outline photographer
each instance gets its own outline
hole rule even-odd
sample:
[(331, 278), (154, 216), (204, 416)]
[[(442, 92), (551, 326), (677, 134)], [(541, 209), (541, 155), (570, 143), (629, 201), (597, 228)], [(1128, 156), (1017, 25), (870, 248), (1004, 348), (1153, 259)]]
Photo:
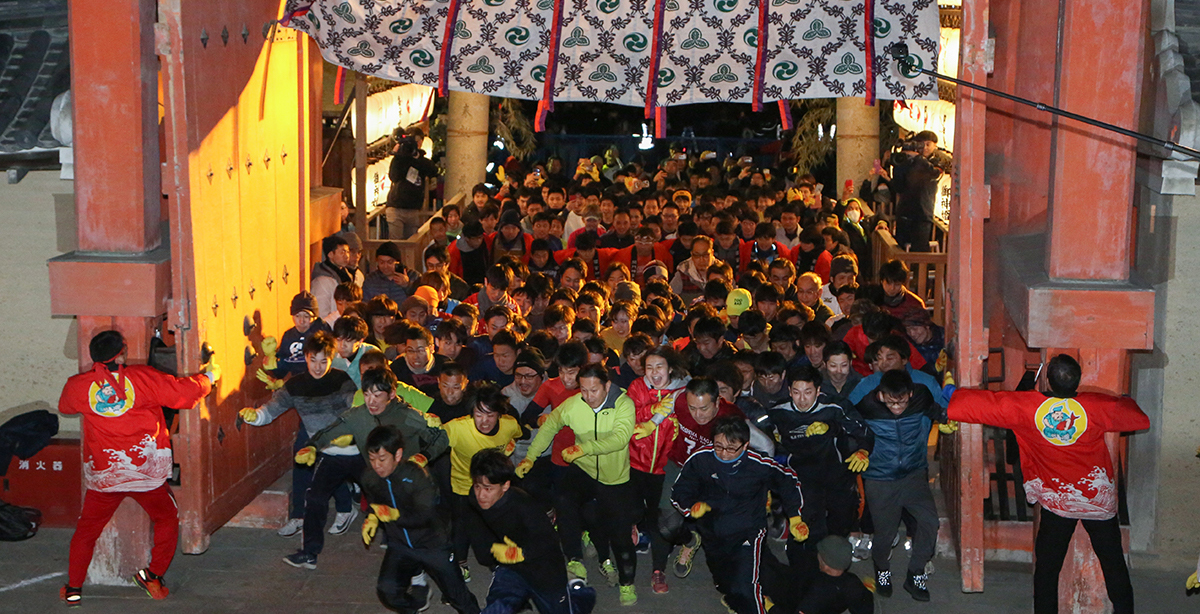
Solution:
[(389, 171), (389, 177), (392, 183), (388, 194), (386, 215), (388, 232), (388, 237), (392, 239), (403, 239), (414, 234), (423, 222), (420, 211), (424, 200), (424, 180), (437, 175), (437, 167), (431, 160), (425, 157), (419, 146), (425, 135), (417, 128), (410, 128), (404, 132), (394, 135), (396, 143), (393, 149), (393, 157)]

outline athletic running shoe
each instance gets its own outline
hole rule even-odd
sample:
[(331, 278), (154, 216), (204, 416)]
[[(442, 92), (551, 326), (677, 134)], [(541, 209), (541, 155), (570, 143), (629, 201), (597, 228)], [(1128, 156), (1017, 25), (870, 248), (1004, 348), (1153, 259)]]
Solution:
[(665, 573), (661, 571), (654, 571), (652, 574), (652, 589), (655, 594), (665, 594), (669, 592), (669, 588), (665, 577)]
[(463, 580), (465, 583), (469, 583), (471, 580), (471, 574), (468, 566), (466, 563), (462, 563), (459, 565)]
[(587, 578), (587, 569), (581, 561), (577, 559), (572, 559), (567, 562), (567, 569), (568, 573), (578, 579), (586, 582)]
[(152, 573), (147, 569), (143, 569), (134, 574), (134, 581), (152, 598), (156, 600), (162, 600), (167, 598), (169, 594), (169, 590), (162, 581), (162, 577)]
[(588, 531), (583, 531), (581, 535), (581, 544), (584, 555), (588, 557), (597, 557), (597, 551), (595, 546), (591, 539)]
[(277, 535), (281, 537), (292, 537), (301, 533), (303, 526), (303, 520), (300, 518), (291, 518), (282, 527), (277, 530)]
[(606, 581), (611, 586), (616, 586), (618, 582), (618, 573), (611, 559), (607, 559), (599, 564), (599, 571)]
[(82, 588), (65, 585), (60, 589), (60, 599), (70, 608), (80, 607), (82, 598), (81, 589)]
[(336, 514), (333, 525), (329, 530), (330, 535), (339, 535), (345, 533), (352, 525), (358, 515), (358, 511), (353, 508), (349, 512)]
[(876, 570), (875, 575), (876, 596), (877, 595), (884, 597), (890, 597), (892, 594), (891, 576), (890, 571)]
[(853, 553), (852, 557), (855, 562), (866, 560), (870, 558), (872, 545), (872, 536), (868, 534), (864, 534), (853, 543)]
[(903, 586), (905, 590), (909, 592), (913, 599), (918, 601), (925, 602), (930, 601), (930, 595), (927, 586), (927, 576), (924, 574), (915, 574), (909, 573), (906, 581)]
[(646, 554), (650, 552), (651, 546), (649, 535), (641, 532), (635, 527), (633, 530), (633, 540), (637, 554)]
[(701, 544), (701, 539), (699, 533), (693, 532), (692, 542), (688, 545), (682, 546), (674, 561), (673, 570), (674, 575), (678, 578), (686, 578), (691, 572), (695, 553), (699, 548)]
[(302, 551), (297, 552), (284, 557), (283, 560), (287, 564), (297, 568), (302, 568), (312, 570), (316, 570), (317, 556), (306, 553)]
[(637, 596), (635, 587), (632, 585), (623, 585), (619, 587), (620, 601), (620, 605), (625, 606), (634, 606), (637, 602)]

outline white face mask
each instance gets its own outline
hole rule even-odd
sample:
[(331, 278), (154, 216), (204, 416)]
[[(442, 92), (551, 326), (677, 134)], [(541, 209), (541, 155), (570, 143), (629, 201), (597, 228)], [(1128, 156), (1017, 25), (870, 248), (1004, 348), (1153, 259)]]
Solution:
[(850, 222), (855, 223), (859, 222), (861, 216), (861, 212), (857, 210), (851, 210), (846, 213), (846, 217)]

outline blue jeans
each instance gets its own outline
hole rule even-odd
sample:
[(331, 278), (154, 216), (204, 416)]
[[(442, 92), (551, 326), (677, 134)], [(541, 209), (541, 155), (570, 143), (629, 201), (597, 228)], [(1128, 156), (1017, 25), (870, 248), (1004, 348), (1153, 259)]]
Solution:
[(520, 610), (526, 601), (530, 601), (540, 614), (590, 614), (595, 604), (596, 595), (595, 589), (581, 584), (570, 586), (553, 593), (543, 593), (535, 591), (524, 577), (505, 566), (499, 564), (495, 570), (486, 600), (487, 604), (480, 614), (512, 614)]

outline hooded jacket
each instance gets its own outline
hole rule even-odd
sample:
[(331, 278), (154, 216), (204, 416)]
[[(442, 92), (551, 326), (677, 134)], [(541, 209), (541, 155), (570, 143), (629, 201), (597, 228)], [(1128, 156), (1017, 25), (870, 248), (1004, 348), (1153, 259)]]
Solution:
[(636, 411), (632, 400), (622, 392), (618, 386), (610, 383), (607, 396), (600, 409), (592, 409), (579, 393), (563, 401), (549, 416), (530, 445), (526, 458), (535, 459), (548, 447), (562, 427), (570, 427), (575, 435), (575, 441), (585, 453), (573, 462), (590, 476), (605, 485), (623, 484), (629, 480), (630, 460), (630, 444)]
[(935, 422), (946, 423), (946, 410), (938, 406), (929, 390), (916, 384), (913, 388), (907, 408), (898, 416), (893, 414), (888, 407), (879, 401), (874, 391), (866, 395), (856, 406), (874, 436), (874, 445), (868, 469), (862, 474), (864, 479), (887, 481), (899, 480), (916, 472), (927, 470), (927, 444), (930, 430)]
[[(769, 410), (756, 424), (761, 429), (773, 435), (787, 457), (787, 464), (804, 479), (825, 481), (832, 478), (845, 477), (847, 470), (844, 461), (854, 452), (860, 449), (871, 450), (873, 442), (870, 430), (853, 407), (845, 407), (821, 393), (811, 408), (799, 410), (790, 399)], [(808, 427), (817, 421), (827, 425), (828, 429), (824, 434), (811, 436), (806, 435)]]
[[(669, 417), (660, 422), (651, 434), (640, 439), (635, 438), (630, 441), (630, 463), (632, 468), (644, 473), (663, 474), (674, 441), (678, 434), (678, 422)], [(669, 415), (673, 411), (674, 405), (682, 394), (690, 378), (674, 379), (662, 388), (654, 388), (646, 375), (635, 380), (630, 386), (626, 394), (633, 401), (635, 408), (635, 423), (639, 424), (652, 420), (655, 416), (655, 411), (663, 406)]]

